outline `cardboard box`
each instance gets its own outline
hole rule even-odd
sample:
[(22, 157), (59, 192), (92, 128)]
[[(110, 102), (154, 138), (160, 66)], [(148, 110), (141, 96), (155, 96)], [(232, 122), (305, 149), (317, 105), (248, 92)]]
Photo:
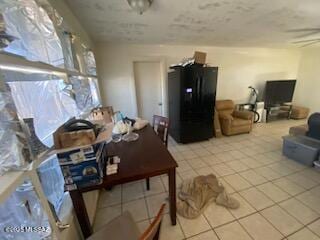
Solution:
[(194, 62), (200, 64), (205, 64), (206, 62), (206, 53), (204, 52), (195, 51), (194, 56)]
[(104, 165), (106, 156), (107, 158), (106, 150), (106, 146), (107, 142), (111, 141), (112, 135), (113, 124), (104, 124), (104, 130), (100, 131), (100, 132), (93, 143), (80, 146), (71, 147), (67, 148), (61, 148), (61, 146), (55, 144), (54, 148), (49, 154), (57, 154), (62, 172), (64, 176), (65, 180), (65, 184), (66, 190), (72, 190), (78, 187), (82, 187), (95, 185), (100, 183), (104, 175), (105, 166)]
[(58, 128), (53, 134), (54, 141), (54, 145), (53, 154), (69, 151), (74, 149), (90, 147), (91, 146), (102, 142), (111, 141), (112, 137), (112, 135), (113, 123), (101, 123), (102, 126), (103, 124), (103, 130), (101, 130), (95, 140), (89, 141), (86, 143), (81, 145), (69, 147), (64, 147), (61, 145), (59, 136), (63, 130), (63, 125)]
[(94, 122), (95, 123), (112, 123), (112, 118), (114, 114), (113, 108), (112, 106), (108, 106), (106, 107), (100, 107), (92, 110), (92, 111), (89, 117), (90, 121)]
[(66, 190), (68, 190), (100, 184), (104, 175), (105, 161), (107, 156), (106, 151), (106, 143), (100, 143), (90, 147), (76, 149), (64, 152), (58, 153), (57, 155), (62, 172), (65, 180), (65, 184)]

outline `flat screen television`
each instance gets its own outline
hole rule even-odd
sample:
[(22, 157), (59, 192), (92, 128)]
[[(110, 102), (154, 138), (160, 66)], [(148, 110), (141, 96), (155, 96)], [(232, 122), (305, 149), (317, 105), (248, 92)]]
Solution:
[(285, 103), (290, 102), (292, 102), (294, 92), (296, 83), (296, 80), (277, 80), (275, 81), (268, 81), (266, 82), (265, 93), (265, 105), (270, 107), (276, 105)]

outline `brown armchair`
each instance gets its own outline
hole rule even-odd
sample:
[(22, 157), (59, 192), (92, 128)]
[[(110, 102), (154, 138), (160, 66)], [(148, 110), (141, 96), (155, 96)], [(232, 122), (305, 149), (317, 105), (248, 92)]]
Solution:
[(253, 118), (254, 116), (252, 112), (248, 111), (240, 111), (234, 110), (235, 106), (232, 100), (217, 100), (216, 103), (215, 107), (218, 113), (219, 117), (219, 119), (222, 131), (223, 134), (228, 136), (243, 133), (249, 133), (252, 129), (253, 122)]

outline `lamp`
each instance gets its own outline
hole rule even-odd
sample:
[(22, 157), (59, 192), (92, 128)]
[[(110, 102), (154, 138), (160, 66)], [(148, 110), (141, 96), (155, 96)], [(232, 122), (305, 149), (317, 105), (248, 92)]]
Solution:
[(131, 6), (131, 8), (141, 15), (150, 7), (153, 1), (154, 0), (127, 0), (129, 5)]

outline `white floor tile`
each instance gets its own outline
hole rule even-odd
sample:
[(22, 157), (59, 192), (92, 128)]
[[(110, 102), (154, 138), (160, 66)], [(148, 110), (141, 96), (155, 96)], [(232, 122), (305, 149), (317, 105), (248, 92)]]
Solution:
[(300, 186), (306, 189), (310, 189), (318, 185), (320, 183), (318, 183), (310, 178), (310, 177), (303, 175), (305, 174), (300, 173), (296, 173), (289, 176), (287, 176), (287, 178), (295, 183)]
[(95, 217), (94, 226), (93, 228), (95, 232), (96, 231), (103, 226), (115, 218), (121, 215), (122, 214), (121, 209), (121, 205), (117, 205), (115, 206), (103, 208), (98, 210)]
[(192, 170), (192, 168), (187, 161), (180, 161), (178, 165), (177, 171), (178, 173), (186, 171)]
[(203, 167), (207, 167), (208, 166), (206, 162), (205, 162), (200, 158), (192, 158), (194, 159), (187, 160), (187, 161), (192, 168), (194, 169), (198, 169)]
[(211, 228), (209, 224), (202, 214), (198, 218), (194, 219), (187, 219), (178, 215), (178, 218), (181, 225), (182, 229), (184, 233), (187, 238), (198, 234), (207, 231), (211, 229)]
[(238, 200), (240, 204), (240, 207), (236, 209), (229, 209), (230, 213), (236, 218), (241, 218), (251, 214), (257, 211), (241, 196), (241, 195), (237, 193), (235, 193), (230, 196), (234, 197), (237, 201)]
[(270, 182), (269, 182), (261, 185), (257, 186), (258, 190), (259, 190), (269, 197), (269, 198), (275, 202), (279, 202), (287, 199), (291, 196), (290, 195), (282, 190), (278, 187), (272, 183)]
[(123, 204), (122, 206), (122, 210), (123, 212), (128, 211), (132, 214), (132, 216), (136, 222), (148, 219), (149, 218), (147, 209), (146, 202), (144, 198), (140, 199), (128, 202)]
[(144, 220), (136, 223), (139, 229), (141, 234), (143, 234), (146, 229), (147, 231), (147, 229), (150, 225), (150, 220), (148, 219), (149, 220)]
[(240, 223), (255, 240), (279, 240), (283, 238), (283, 235), (277, 230), (265, 219), (258, 213), (257, 213), (244, 218), (239, 220)]
[(219, 163), (221, 164), (217, 164), (210, 167), (215, 171), (213, 172), (215, 172), (220, 176), (225, 176), (230, 175), (235, 173), (236, 172), (224, 163)]
[(264, 183), (268, 181), (267, 179), (260, 175), (255, 172), (255, 171), (251, 169), (240, 173), (239, 174), (250, 183), (253, 185), (256, 185)]
[(320, 238), (312, 232), (307, 228), (303, 228), (303, 229), (299, 231), (288, 237), (288, 240), (320, 240)]
[(293, 233), (303, 227), (303, 225), (285, 211), (278, 206), (276, 205), (274, 206), (266, 209), (262, 211), (261, 212), (262, 215), (275, 227), (285, 236), (287, 236)]
[(318, 218), (320, 217), (320, 215), (314, 211), (307, 207), (302, 203), (294, 198), (287, 200), (279, 204), (281, 208), (282, 208), (288, 212), (288, 213), (294, 217), (300, 222), (305, 225), (306, 225), (312, 222)]
[(235, 161), (226, 162), (226, 166), (227, 165), (231, 168), (236, 172), (242, 172), (249, 169), (249, 167), (240, 161), (239, 160), (235, 160)]
[(154, 177), (150, 178), (150, 190), (147, 190), (146, 187), (146, 182), (142, 183), (143, 184), (143, 188), (145, 196), (148, 196), (157, 194), (165, 192), (165, 188), (162, 182), (160, 177)]
[(233, 174), (235, 175), (231, 175), (224, 177), (224, 180), (232, 186), (236, 191), (240, 191), (244, 189), (250, 188), (252, 185), (242, 177), (238, 174)]
[(305, 191), (305, 189), (295, 183), (284, 177), (285, 178), (276, 179), (278, 180), (273, 181), (273, 183), (291, 195), (294, 196)]
[(156, 216), (162, 204), (165, 203), (166, 205), (164, 212), (164, 213), (168, 213), (169, 211), (168, 194), (166, 193), (161, 193), (159, 194), (147, 197), (146, 199), (149, 216), (149, 218), (152, 218)]
[(185, 237), (182, 230), (178, 220), (177, 218), (177, 223), (174, 227), (171, 223), (171, 222), (169, 214), (165, 214), (163, 217), (161, 226), (160, 235), (160, 240), (180, 240), (185, 239)]
[(316, 196), (316, 195), (309, 191), (306, 192), (298, 195), (295, 197), (304, 204), (315, 211), (320, 214), (320, 198)]
[(266, 166), (265, 166), (263, 167), (262, 167), (255, 169), (256, 172), (262, 176), (269, 180), (274, 180), (282, 177), (281, 174), (280, 174), (276, 172), (270, 168)]
[(219, 238), (219, 239), (224, 240), (251, 240), (251, 238), (248, 234), (238, 222), (233, 222), (228, 224), (227, 224), (217, 228), (215, 230)]
[(308, 227), (309, 229), (320, 237), (320, 219), (308, 225)]
[(140, 181), (136, 182), (127, 184), (123, 184), (122, 187), (122, 202), (126, 202), (138, 199), (144, 197), (144, 193), (142, 183), (143, 182)]
[(216, 235), (214, 231), (212, 230), (202, 233), (199, 234), (193, 237), (187, 239), (190, 240), (219, 240)]
[(255, 188), (252, 188), (239, 192), (242, 197), (252, 206), (257, 210), (261, 210), (267, 207), (274, 205), (274, 202), (264, 194)]
[(100, 192), (98, 208), (101, 208), (119, 204), (121, 204), (121, 185), (119, 185), (114, 187), (110, 190), (101, 190)]
[(235, 220), (235, 219), (229, 211), (225, 207), (217, 205), (218, 204), (213, 203), (211, 204), (210, 204), (204, 212), (205, 217), (213, 228), (221, 225)]

